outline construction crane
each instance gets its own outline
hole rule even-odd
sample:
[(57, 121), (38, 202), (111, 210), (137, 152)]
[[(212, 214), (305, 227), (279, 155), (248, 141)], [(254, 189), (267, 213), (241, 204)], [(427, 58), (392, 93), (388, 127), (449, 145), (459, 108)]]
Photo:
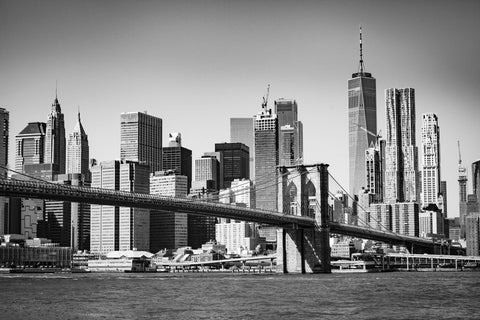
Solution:
[(266, 113), (267, 110), (267, 107), (269, 95), (270, 85), (269, 83), (267, 86), (267, 91), (266, 96), (263, 97), (263, 100), (262, 107)]
[(361, 126), (358, 127), (370, 135), (374, 137), (376, 142), (375, 147), (377, 147), (379, 141), (382, 136), (381, 135), (381, 130), (376, 134), (365, 128)]

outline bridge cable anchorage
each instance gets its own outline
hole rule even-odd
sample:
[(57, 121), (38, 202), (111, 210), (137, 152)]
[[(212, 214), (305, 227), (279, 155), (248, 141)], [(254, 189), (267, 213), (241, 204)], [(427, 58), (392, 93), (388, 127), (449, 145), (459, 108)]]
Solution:
[[(351, 200), (357, 203), (357, 207), (361, 209), (364, 213), (368, 213), (368, 211), (359, 204), (351, 194), (346, 191), (346, 190), (333, 176), (329, 171), (328, 173), (329, 175), (333, 180), (342, 190)], [(384, 225), (376, 219), (374, 217), (374, 220), (385, 230), (379, 230), (385, 232), (386, 234), (390, 234), (396, 236), (400, 239), (402, 239), (402, 237), (398, 234), (390, 230)], [(374, 229), (374, 230), (378, 230), (379, 229)]]

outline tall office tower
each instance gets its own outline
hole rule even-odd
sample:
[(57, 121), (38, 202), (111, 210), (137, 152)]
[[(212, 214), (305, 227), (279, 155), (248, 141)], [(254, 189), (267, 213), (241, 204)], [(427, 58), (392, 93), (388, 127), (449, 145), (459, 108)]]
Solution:
[[(254, 250), (257, 245), (259, 240), (255, 223), (221, 218), (219, 222), (215, 225), (215, 238), (217, 242), (226, 245), (227, 252), (240, 254), (243, 250), (248, 251)], [(245, 179), (237, 179), (231, 182), (231, 188), (221, 190), (220, 195), (220, 202), (245, 207), (254, 207), (252, 189), (252, 181)]]
[(362, 188), (358, 194), (358, 201), (356, 202), (357, 206), (357, 224), (361, 226), (370, 226), (371, 217), (370, 205), (376, 202), (375, 197), (376, 195), (368, 190)]
[(333, 207), (332, 220), (336, 222), (345, 223), (346, 219), (346, 209), (348, 206), (348, 199), (347, 195), (343, 192), (341, 191), (337, 191), (334, 196), (333, 201)]
[(233, 195), (232, 202), (239, 204), (245, 204), (246, 207), (251, 208), (255, 208), (255, 194), (252, 181), (248, 179), (236, 179), (232, 181), (230, 189), (231, 189)]
[(442, 212), (443, 213), (445, 218), (447, 218), (447, 181), (441, 181), (440, 184), (440, 194), (442, 198), (441, 208)]
[(223, 181), (222, 188), (229, 188), (232, 182), (236, 179), (248, 179), (250, 170), (249, 169), (249, 147), (242, 143), (215, 143), (215, 152), (221, 153), (222, 164), (220, 164), (223, 170), (219, 170), (223, 173)]
[(418, 203), (414, 202), (405, 202), (401, 203), (395, 203), (391, 205), (392, 209), (392, 231), (399, 234), (418, 237), (419, 235), (419, 217), (420, 207)]
[(288, 166), (296, 164), (295, 145), (295, 129), (289, 125), (285, 125), (280, 128), (279, 139), (279, 166)]
[(465, 217), (467, 214), (467, 182), (468, 180), (467, 175), (467, 171), (466, 167), (462, 166), (462, 163), (460, 147), (460, 143), (458, 140), (458, 150), (459, 154), (458, 169), (459, 196), (459, 213), (461, 233), (460, 237), (465, 238)]
[(210, 180), (214, 181), (214, 189), (219, 191), (220, 180), (219, 182), (220, 174), (219, 176), (220, 168), (220, 164), (216, 157), (212, 156), (205, 156), (205, 155), (198, 159), (195, 160), (195, 181), (206, 181)]
[(23, 166), (27, 164), (39, 164), (44, 163), (44, 154), (45, 138), (46, 124), (39, 122), (31, 122), (16, 136), (16, 149), (15, 170), (19, 172), (23, 172)]
[(89, 181), (89, 150), (88, 137), (82, 125), (80, 117), (80, 113), (78, 113), (78, 117), (77, 122), (73, 130), (69, 135), (67, 146), (67, 158), (66, 160), (67, 164), (66, 173), (71, 174), (83, 174), (86, 180)]
[[(119, 250), (119, 207), (103, 205), (91, 205), (90, 232), (90, 250), (95, 253), (103, 253)], [(91, 167), (92, 181), (92, 187), (102, 188), (106, 189), (119, 190), (120, 178), (119, 180), (120, 161), (111, 161), (109, 162), (103, 162)]]
[(423, 151), (422, 174), (422, 203), (423, 207), (427, 207), (430, 204), (438, 204), (438, 197), (440, 193), (440, 131), (438, 123), (438, 116), (433, 113), (424, 113), (422, 116), (422, 147)]
[(480, 256), (480, 213), (472, 213), (466, 216), (465, 220), (466, 228), (466, 252), (467, 256)]
[(370, 204), (370, 226), (375, 229), (386, 231), (392, 231), (392, 207), (390, 204), (380, 203)]
[(472, 176), (473, 194), (477, 195), (476, 196), (478, 201), (480, 201), (480, 159), (472, 163)]
[(280, 165), (288, 165), (303, 164), (303, 125), (301, 121), (298, 121), (298, 107), (296, 101), (292, 99), (284, 99), (282, 98), (275, 101), (275, 113), (278, 119), (279, 137), (279, 161)]
[[(8, 157), (9, 135), (9, 113), (5, 108), (0, 108), (0, 167), (0, 177), (7, 177), (7, 172), (6, 168), (8, 163)], [(0, 219), (1, 221), (1, 216)], [(1, 230), (1, 225), (0, 228)]]
[[(110, 251), (125, 250), (132, 250), (135, 248), (139, 250), (149, 250), (149, 211), (145, 209), (100, 205), (92, 205), (91, 208), (90, 231), (91, 229), (90, 251), (97, 253), (105, 253)], [(149, 193), (149, 167), (135, 162), (124, 161), (112, 161), (108, 162), (103, 162), (91, 168), (92, 176), (92, 187), (96, 187), (117, 190), (140, 193)]]
[(263, 103), (261, 112), (254, 116), (255, 157), (256, 196), (256, 204), (257, 208), (266, 210), (277, 211), (277, 193), (278, 189), (277, 180), (277, 171), (276, 167), (279, 163), (278, 136), (278, 119), (276, 114), (272, 113), (271, 109), (267, 109), (267, 104)]
[(253, 126), (254, 120), (251, 118), (230, 118), (230, 142), (233, 143), (239, 142), (245, 144), (249, 149), (249, 175), (250, 179), (255, 180), (255, 148), (254, 131)]
[(0, 236), (4, 234), (21, 234), (20, 227), (21, 229), (21, 217), (22, 203), (21, 198), (16, 198), (0, 197)]
[[(71, 219), (71, 242), (70, 246), (75, 250), (90, 250), (90, 215), (91, 205), (87, 203), (76, 203), (72, 202), (71, 205), (70, 215)], [(63, 181), (63, 183), (75, 186), (90, 186), (90, 181), (85, 179), (84, 174), (75, 173), (62, 175), (58, 177), (58, 181)]]
[[(221, 152), (213, 152), (211, 153), (207, 153), (199, 159), (195, 159), (195, 178), (190, 189), (190, 196), (198, 198), (208, 198), (214, 201), (218, 200), (217, 192), (219, 189), (221, 175), (220, 174), (220, 164)], [(215, 239), (215, 225), (217, 221), (215, 217), (209, 217), (193, 215), (188, 215), (188, 245), (194, 248), (200, 248), (205, 243), (211, 240)]]
[(45, 148), (44, 163), (51, 163), (58, 166), (58, 174), (62, 174), (65, 173), (66, 157), (66, 144), (65, 133), (64, 116), (57, 98), (56, 97), (52, 106), (51, 111), (48, 116), (45, 133)]
[(426, 210), (419, 213), (419, 233), (420, 237), (442, 237), (445, 235), (444, 224), (444, 217), (443, 213), (439, 210)]
[[(51, 238), (50, 234), (51, 232), (55, 233), (56, 227), (63, 222), (55, 221), (58, 219), (64, 219), (61, 217), (57, 217), (50, 215), (45, 211), (46, 207), (46, 203), (52, 200), (20, 198), (10, 198), (10, 204), (17, 201), (18, 205), (17, 207), (19, 210), (13, 214), (18, 216), (21, 226), (18, 233), (22, 234), (28, 238), (40, 237), (43, 238)], [(29, 163), (24, 165), (22, 172), (26, 175), (18, 174), (12, 175), (12, 178), (18, 180), (33, 180), (38, 179), (51, 182), (56, 180), (59, 165), (50, 163)], [(57, 243), (59, 243), (59, 239), (55, 239)], [(66, 212), (67, 216), (70, 213)]]
[[(0, 178), (6, 178), (8, 174), (8, 170), (6, 169), (8, 164), (8, 153), (9, 131), (9, 113), (5, 108), (0, 108)], [(0, 235), (3, 235), (5, 233), (6, 225), (6, 219), (9, 215), (9, 198), (5, 197), (0, 197)]]
[(182, 175), (187, 177), (187, 187), (189, 191), (192, 183), (192, 151), (186, 148), (182, 147), (181, 142), (181, 137), (180, 133), (169, 133), (169, 146), (162, 148), (162, 171), (167, 171), (172, 170), (178, 175)]
[(384, 174), (384, 162), (382, 162), (382, 154), (384, 154), (384, 143), (380, 143), (373, 147), (366, 149), (365, 154), (366, 181), (365, 184), (367, 190), (374, 195), (373, 201), (376, 203), (380, 203), (383, 201), (384, 181), (383, 172)]
[(348, 99), (349, 121), (349, 174), (350, 194), (357, 194), (358, 192), (365, 183), (365, 150), (376, 142), (377, 125), (376, 114), (376, 79), (372, 77), (372, 73), (367, 73), (364, 69), (362, 39), (362, 31), (360, 27), (360, 54), (359, 71), (352, 74), (352, 78), (348, 80)]
[[(78, 112), (77, 122), (73, 130), (69, 135), (67, 142), (67, 150), (66, 169), (67, 175), (64, 177), (59, 177), (59, 180), (64, 180), (73, 185), (80, 186), (89, 186), (91, 179), (89, 167), (89, 152), (88, 137), (82, 125), (80, 117), (80, 112)], [(71, 202), (71, 220), (72, 228), (71, 247), (77, 250), (85, 250), (89, 249), (90, 235), (90, 204), (84, 203), (77, 203)]]
[[(155, 253), (162, 249), (178, 249), (176, 248), (187, 246), (187, 235), (188, 219), (186, 213), (157, 210), (150, 210), (150, 252)], [(168, 172), (160, 171), (150, 175), (150, 194), (164, 196), (180, 198), (186, 198), (188, 191), (187, 184), (188, 178), (182, 175), (178, 175), (173, 172)]]
[(162, 119), (140, 112), (129, 112), (121, 114), (121, 147), (120, 152), (121, 160), (128, 160), (149, 165), (151, 173), (162, 170)]
[[(44, 202), (44, 216), (46, 231), (43, 235), (45, 237), (52, 240), (53, 243), (57, 243), (61, 246), (70, 246), (72, 234), (71, 233), (72, 229), (71, 222), (71, 202), (63, 201), (52, 201), (48, 200)], [(56, 183), (63, 183), (63, 181), (57, 181)], [(33, 199), (25, 199), (27, 201)], [(24, 218), (22, 213), (22, 221)]]
[(209, 157), (217, 159), (218, 163), (217, 178), (218, 184), (217, 182), (216, 189), (219, 190), (223, 188), (224, 188), (224, 171), (223, 173), (224, 168), (223, 163), (224, 165), (223, 153), (221, 152), (204, 152), (203, 158), (205, 158)]
[(412, 202), (419, 201), (418, 175), (418, 150), (416, 146), (415, 133), (415, 92), (413, 88), (397, 89), (391, 88), (386, 90), (386, 116), (387, 134), (385, 154), (386, 161), (385, 168), (385, 186), (384, 201), (389, 203), (402, 202)]
[(275, 114), (277, 114), (279, 127), (286, 125), (293, 125), (298, 119), (298, 106), (295, 100), (291, 99), (286, 99), (280, 98), (274, 102), (275, 110)]
[[(143, 250), (147, 251), (151, 248), (149, 242), (150, 238), (149, 232), (150, 230), (150, 211), (147, 209), (124, 207), (120, 207), (119, 214), (119, 250)], [(149, 182), (150, 166), (146, 164), (140, 164), (136, 162), (125, 161), (120, 163), (120, 190), (122, 191), (149, 194)]]
[(476, 195), (474, 194), (469, 194), (467, 197), (467, 215), (473, 213), (480, 212), (479, 207), (480, 209), (480, 204), (478, 203), (478, 199)]

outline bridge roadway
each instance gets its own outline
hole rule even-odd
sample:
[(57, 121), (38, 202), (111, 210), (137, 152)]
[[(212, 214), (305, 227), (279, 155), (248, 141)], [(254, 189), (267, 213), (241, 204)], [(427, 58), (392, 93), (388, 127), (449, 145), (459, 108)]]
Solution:
[[(87, 203), (101, 205), (106, 205), (152, 209), (185, 213), (247, 221), (284, 227), (305, 228), (319, 228), (314, 218), (298, 216), (263, 210), (246, 208), (211, 202), (128, 192), (98, 188), (85, 187), (43, 182), (4, 179), (0, 179), (0, 196), (30, 198)], [(396, 234), (389, 232), (358, 226), (343, 224), (336, 222), (330, 222), (325, 227), (329, 228), (332, 233), (379, 241), (396, 245), (404, 245), (408, 248), (412, 246), (428, 248), (432, 248), (433, 244), (430, 240), (414, 237)]]

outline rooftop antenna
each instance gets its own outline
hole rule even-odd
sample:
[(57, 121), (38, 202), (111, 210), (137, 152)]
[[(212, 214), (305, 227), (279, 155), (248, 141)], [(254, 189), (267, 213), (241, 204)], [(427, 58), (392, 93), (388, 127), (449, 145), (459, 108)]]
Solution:
[(58, 100), (57, 97), (57, 92), (58, 84), (58, 80), (56, 80), (56, 87), (55, 92), (56, 96), (56, 100)]
[(78, 104), (78, 110), (77, 108), (78, 112), (77, 110), (78, 114), (78, 120), (80, 123), (80, 107)]
[(459, 164), (460, 167), (462, 162), (461, 158), (460, 145), (460, 144), (459, 140), (457, 140), (458, 148), (459, 160), (458, 164)]
[(359, 34), (360, 36), (359, 40), (360, 54), (360, 73), (363, 73), (364, 71), (363, 53), (362, 38), (362, 28), (360, 24)]

